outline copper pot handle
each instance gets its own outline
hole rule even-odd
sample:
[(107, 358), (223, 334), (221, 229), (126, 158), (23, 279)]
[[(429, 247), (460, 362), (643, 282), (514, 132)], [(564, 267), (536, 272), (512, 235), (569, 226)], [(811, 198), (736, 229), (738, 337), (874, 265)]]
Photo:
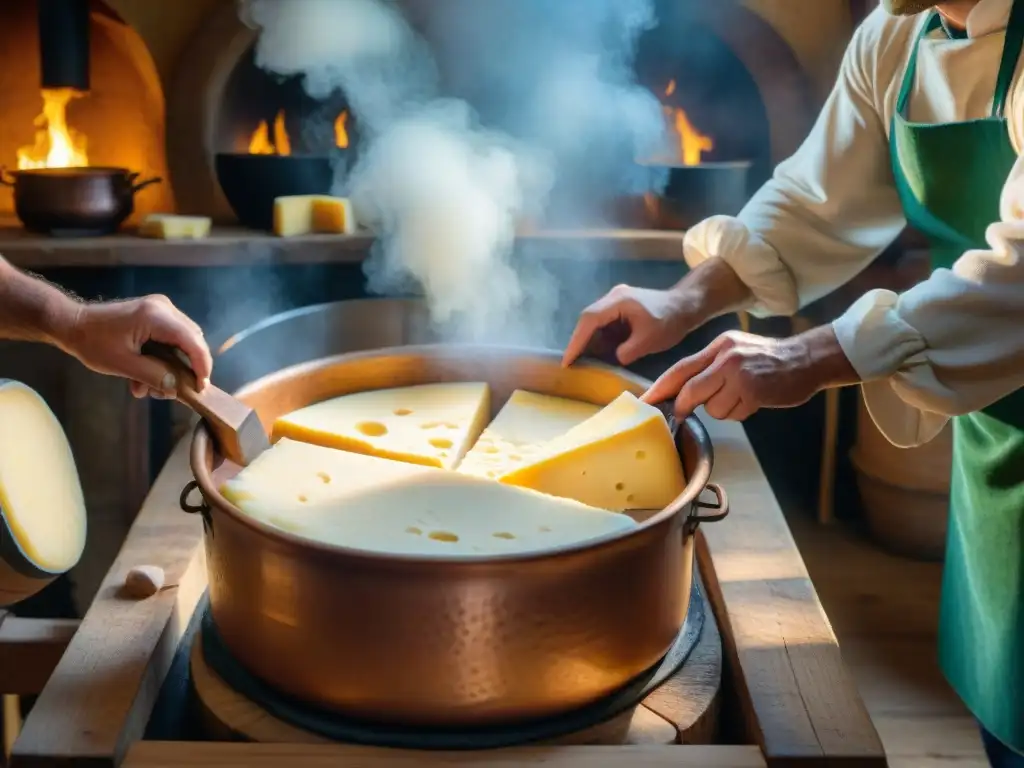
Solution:
[(199, 504), (193, 504), (189, 502), (189, 498), (194, 491), (199, 490), (199, 484), (194, 480), (187, 483), (184, 487), (179, 497), (179, 505), (182, 510), (189, 514), (199, 514), (203, 520), (204, 530), (212, 536), (213, 531), (211, 509), (201, 491), (200, 496), (201, 500)]
[[(718, 522), (726, 518), (729, 513), (729, 500), (726, 492), (719, 484), (708, 482), (704, 489), (714, 494), (715, 502), (702, 501), (699, 496), (692, 503), (690, 512), (685, 520), (683, 530), (687, 536), (696, 531), (700, 524)], [(707, 510), (709, 513), (702, 513), (701, 510)]]
[[(696, 523), (711, 523), (718, 522), (726, 518), (729, 513), (729, 502), (726, 490), (716, 483), (708, 483), (705, 489), (715, 495), (715, 501), (711, 503), (703, 501), (698, 497), (693, 504), (693, 511), (690, 517)], [(710, 514), (702, 514), (696, 511), (701, 509), (710, 510)]]
[(13, 188), (15, 185), (15, 181), (13, 177), (9, 181), (6, 177), (8, 172), (6, 166), (0, 166), (0, 185), (8, 186)]
[[(160, 183), (164, 180), (160, 177), (152, 177), (154, 178), (147, 179), (138, 183), (132, 183), (130, 190), (133, 195), (148, 186), (159, 183)], [(134, 182), (134, 179), (138, 177), (139, 173), (129, 174), (129, 183)]]

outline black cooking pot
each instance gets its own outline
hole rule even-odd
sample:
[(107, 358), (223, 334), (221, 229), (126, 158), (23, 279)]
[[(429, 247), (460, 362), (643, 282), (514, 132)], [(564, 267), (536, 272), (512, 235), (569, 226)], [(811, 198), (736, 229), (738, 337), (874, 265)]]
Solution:
[(750, 198), (749, 173), (753, 163), (746, 161), (700, 163), (692, 166), (644, 164), (653, 177), (667, 173), (668, 182), (662, 194), (643, 197), (630, 197), (619, 201), (615, 207), (617, 219), (625, 226), (652, 227), (657, 229), (684, 230), (691, 228), (705, 219), (715, 215), (735, 216)]
[[(163, 181), (157, 177), (138, 182), (139, 173), (116, 167), (82, 167), (78, 168), (50, 168), (10, 171), (0, 168), (0, 183), (13, 188), (15, 213), (26, 229), (43, 234), (73, 236), (92, 236), (113, 233), (134, 212), (134, 195), (144, 187)], [(5, 178), (5, 172), (11, 179)]]
[(218, 180), (224, 195), (239, 221), (245, 227), (268, 231), (272, 231), (274, 200), (278, 197), (294, 195), (329, 195), (335, 178), (332, 160), (326, 156), (287, 156), (233, 153), (218, 153), (215, 158), (215, 167)]

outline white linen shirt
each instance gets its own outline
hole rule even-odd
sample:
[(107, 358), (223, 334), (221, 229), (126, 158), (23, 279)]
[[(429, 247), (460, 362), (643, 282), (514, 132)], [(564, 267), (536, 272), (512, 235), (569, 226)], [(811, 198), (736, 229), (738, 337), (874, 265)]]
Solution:
[[(709, 258), (723, 258), (751, 290), (756, 300), (751, 312), (759, 316), (791, 314), (853, 278), (898, 236), (905, 224), (892, 173), (888, 135), (909, 56), (928, 14), (896, 18), (878, 7), (856, 31), (844, 57), (836, 85), (808, 138), (794, 156), (782, 163), (737, 217), (714, 216), (687, 232), (683, 251), (690, 268)], [(832, 324), (841, 346), (860, 377), (868, 409), (880, 430), (897, 446), (915, 446), (935, 437), (951, 416), (979, 410), (1024, 385), (1024, 161), (1018, 160), (1002, 191), (1001, 220), (988, 227), (989, 250), (967, 251), (950, 270), (937, 270), (925, 281), (900, 295), (882, 289), (869, 292)], [(908, 107), (908, 119), (924, 123), (957, 122), (989, 116), (1012, 0), (981, 0), (967, 18), (967, 39), (953, 41), (939, 28), (920, 43), (916, 79)], [(1024, 144), (1024, 85), (1018, 69), (1006, 105), (1010, 138), (1019, 155)]]

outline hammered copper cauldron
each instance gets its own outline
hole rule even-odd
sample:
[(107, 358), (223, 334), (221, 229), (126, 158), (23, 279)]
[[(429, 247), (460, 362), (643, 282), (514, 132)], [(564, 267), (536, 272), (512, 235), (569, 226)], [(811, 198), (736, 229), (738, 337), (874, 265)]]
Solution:
[[(313, 543), (246, 517), (219, 493), (219, 485), (238, 470), (217, 457), (208, 430), (200, 423), (192, 439), (191, 462), (196, 481), (182, 495), (183, 508), (203, 513), (212, 618), (227, 648), (248, 671), (286, 695), (363, 721), (441, 727), (457, 727), (518, 722), (565, 713), (603, 699), (656, 665), (679, 633), (688, 607), (694, 559), (693, 536), (698, 523), (720, 520), (728, 513), (722, 489), (708, 483), (713, 459), (708, 434), (693, 416), (676, 428), (676, 441), (688, 480), (684, 493), (667, 509), (653, 513), (638, 529), (543, 553), (493, 557), (455, 558), (384, 555)], [(292, 366), (242, 387), (237, 396), (255, 408), (266, 426), (277, 416), (325, 398), (356, 391), (442, 381), (489, 381), (497, 409), (515, 387), (603, 404), (627, 390), (640, 394), (649, 383), (600, 363), (561, 368), (558, 353), (494, 347), (422, 345), (346, 354)], [(194, 507), (187, 498), (197, 484), (203, 501)], [(698, 500), (705, 487), (717, 498), (711, 504)]]

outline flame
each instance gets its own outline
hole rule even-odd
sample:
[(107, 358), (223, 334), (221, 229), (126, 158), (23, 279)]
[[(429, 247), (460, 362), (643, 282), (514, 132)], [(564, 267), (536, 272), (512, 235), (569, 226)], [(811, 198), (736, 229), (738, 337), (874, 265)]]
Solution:
[[(679, 151), (679, 157), (685, 166), (695, 166), (701, 163), (703, 153), (714, 150), (714, 139), (701, 133), (695, 128), (686, 112), (680, 108), (665, 105), (664, 109), (671, 128), (677, 136)], [(677, 81), (673, 78), (667, 85), (664, 92), (666, 98), (671, 97), (677, 90)]]
[(714, 148), (714, 142), (712, 138), (702, 134), (693, 126), (684, 110), (677, 108), (674, 111), (674, 126), (679, 138), (680, 155), (685, 166), (700, 165), (703, 152), (711, 152)]
[[(265, 120), (260, 122), (250, 138), (248, 150), (249, 154), (291, 156), (291, 145), (285, 122), (285, 111), (280, 110), (273, 121), (272, 138), (270, 125)], [(339, 114), (334, 123), (335, 142), (337, 147), (343, 149), (349, 147), (349, 138), (347, 128), (348, 113), (346, 109)]]
[(336, 147), (345, 149), (349, 147), (349, 138), (347, 128), (348, 111), (342, 111), (338, 116), (334, 124), (335, 137)]
[(81, 97), (84, 93), (68, 88), (42, 90), (43, 110), (33, 123), (37, 127), (34, 145), (20, 148), (17, 152), (17, 166), (19, 170), (47, 168), (88, 167), (87, 144), (86, 137), (68, 126), (66, 120), (66, 108), (71, 99)]

